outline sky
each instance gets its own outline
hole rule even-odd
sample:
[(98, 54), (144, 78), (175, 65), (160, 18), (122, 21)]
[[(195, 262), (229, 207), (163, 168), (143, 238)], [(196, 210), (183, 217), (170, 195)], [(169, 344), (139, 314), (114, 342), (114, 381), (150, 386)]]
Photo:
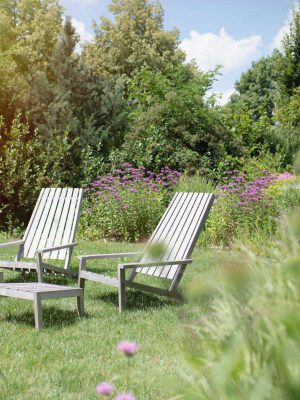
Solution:
[[(288, 27), (293, 0), (160, 0), (165, 12), (165, 29), (179, 28), (181, 42), (180, 46), (186, 53), (188, 61), (195, 59), (200, 69), (205, 71), (213, 69), (219, 64), (223, 65), (222, 74), (214, 85), (213, 92), (220, 94), (220, 103), (224, 105), (234, 90), (234, 84), (244, 70), (250, 67), (252, 62), (270, 54), (274, 48), (280, 48), (281, 40)], [(62, 0), (61, 2), (65, 9), (65, 15), (72, 17), (73, 23), (81, 37), (82, 41), (93, 40), (93, 30), (92, 25), (93, 21), (99, 22), (100, 16), (111, 16), (106, 9), (111, 0)]]

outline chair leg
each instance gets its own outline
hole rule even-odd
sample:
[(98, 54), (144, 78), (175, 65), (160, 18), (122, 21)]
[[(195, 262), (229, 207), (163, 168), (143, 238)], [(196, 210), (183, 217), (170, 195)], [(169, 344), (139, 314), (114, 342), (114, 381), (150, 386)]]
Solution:
[(77, 297), (77, 301), (78, 315), (79, 317), (83, 317), (84, 313), (84, 301), (83, 292), (81, 295)]
[(0, 272), (0, 283), (4, 283), (4, 273), (2, 272)]
[(83, 292), (84, 292), (85, 284), (85, 279), (84, 279), (80, 277), (78, 279), (78, 285), (82, 290), (83, 288)]
[(33, 302), (34, 307), (35, 325), (36, 330), (40, 331), (43, 327), (43, 321), (42, 308), (42, 304), (41, 300), (38, 295), (39, 294), (35, 294)]
[(126, 301), (125, 282), (125, 270), (120, 268), (119, 267), (118, 274), (118, 279), (119, 285), (118, 289), (119, 295), (119, 311), (120, 313), (126, 309)]

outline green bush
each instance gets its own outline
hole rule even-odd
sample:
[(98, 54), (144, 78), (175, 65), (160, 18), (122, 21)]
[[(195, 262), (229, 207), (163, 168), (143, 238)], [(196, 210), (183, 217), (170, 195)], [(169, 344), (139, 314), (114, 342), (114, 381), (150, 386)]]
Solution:
[(159, 174), (148, 171), (143, 167), (133, 168), (131, 164), (125, 163), (121, 169), (114, 170), (113, 173), (98, 178), (91, 186), (87, 193), (83, 208), (79, 232), (82, 237), (92, 239), (101, 239), (135, 241), (143, 239), (150, 235), (156, 226), (163, 213), (171, 195), (173, 187), (177, 182), (180, 174), (166, 167), (162, 168)]
[[(242, 399), (255, 400), (296, 400), (300, 398), (300, 363), (300, 316), (299, 312), (300, 292), (300, 213), (292, 216), (292, 222), (287, 227), (280, 241), (275, 243), (269, 257), (259, 257), (245, 249), (244, 257), (240, 252), (235, 257), (237, 261), (231, 262), (226, 265), (219, 263), (216, 259), (216, 265), (221, 265), (206, 279), (202, 275), (201, 280), (195, 281), (190, 289), (189, 294), (196, 308), (197, 319), (185, 324), (186, 330), (185, 343), (186, 355), (189, 367), (186, 373), (186, 382), (180, 388), (182, 399), (193, 400), (238, 400)], [(199, 318), (199, 305), (205, 312), (202, 318)]]
[(249, 173), (242, 173), (238, 171), (229, 171), (224, 183), (221, 187), (206, 226), (205, 234), (200, 238), (201, 244), (225, 245), (231, 245), (234, 240), (252, 237), (252, 241), (257, 236), (269, 236), (275, 233), (278, 227), (280, 215), (295, 206), (300, 204), (300, 192), (295, 183), (295, 179), (290, 173), (278, 174), (272, 174), (268, 170), (256, 171), (249, 169)]
[(68, 139), (68, 133), (58, 136), (53, 133), (49, 133), (49, 138), (48, 143), (41, 142), (37, 132), (31, 133), (27, 121), (23, 122), (21, 115), (17, 115), (14, 120), (10, 129), (6, 128), (3, 119), (0, 118), (0, 206), (0, 229), (7, 230), (11, 230), (18, 227), (27, 222), (38, 196), (40, 189), (44, 186), (58, 185), (67, 181), (69, 172), (66, 165), (68, 153), (71, 146)]

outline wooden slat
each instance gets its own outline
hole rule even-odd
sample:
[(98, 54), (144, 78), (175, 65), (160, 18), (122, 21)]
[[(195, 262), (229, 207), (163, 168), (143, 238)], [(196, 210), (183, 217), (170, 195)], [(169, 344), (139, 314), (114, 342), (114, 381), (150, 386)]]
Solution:
[[(61, 243), (69, 243), (71, 239), (72, 229), (74, 222), (75, 224), (76, 212), (77, 208), (79, 199), (78, 198), (79, 193), (79, 189), (73, 189), (72, 197), (70, 206), (65, 226), (64, 232), (63, 234)], [(58, 259), (65, 259), (67, 252), (66, 248), (59, 251)]]
[[(176, 255), (176, 258), (189, 258), (196, 244), (200, 231), (202, 230), (208, 215), (211, 205), (213, 201), (213, 196), (210, 194), (204, 194), (199, 207), (194, 217), (189, 229), (190, 233), (189, 235), (185, 235), (182, 242), (181, 246)], [(169, 279), (173, 279), (177, 271), (180, 266), (177, 267), (171, 266), (167, 276)], [(171, 256), (173, 257), (173, 253)]]
[[(66, 189), (59, 189), (57, 202), (55, 212), (54, 214), (52, 223), (47, 242), (46, 243), (43, 247), (46, 248), (54, 247), (55, 240), (57, 236), (57, 232), (60, 224), (61, 222), (61, 215), (64, 208), (64, 206), (66, 195)], [(51, 254), (51, 252), (44, 254), (43, 258), (45, 259), (49, 259)]]
[(53, 193), (53, 198), (51, 199), (51, 203), (48, 210), (48, 215), (46, 216), (46, 220), (44, 226), (44, 227), (40, 236), (37, 247), (35, 250), (34, 255), (37, 249), (42, 249), (47, 247), (48, 241), (51, 241), (51, 238), (49, 238), (51, 232), (55, 214), (59, 201), (59, 200), (61, 193), (62, 188), (58, 188), (56, 189), (50, 189)]
[[(173, 200), (171, 206), (168, 210), (163, 216), (159, 224), (159, 229), (156, 230), (154, 235), (150, 238), (149, 243), (146, 250), (146, 256), (142, 257), (141, 262), (146, 261), (144, 262), (151, 261), (147, 253), (147, 248), (151, 246), (154, 246), (162, 241), (165, 246), (166, 244), (164, 240), (167, 233), (171, 234), (172, 227), (181, 210), (180, 203), (184, 200), (187, 195), (186, 193), (179, 193), (174, 196), (174, 202)], [(141, 268), (137, 269), (137, 272), (143, 272), (141, 273), (152, 275), (155, 269), (156, 268), (150, 268)]]
[[(177, 193), (174, 197), (169, 207), (162, 218), (157, 229), (151, 238), (147, 247), (162, 242), (166, 249), (163, 255), (158, 259), (163, 261), (189, 258), (196, 243), (200, 231), (203, 227), (213, 200), (213, 195), (206, 193)], [(172, 280), (176, 275), (178, 270), (183, 267), (177, 265), (162, 267), (137, 268), (135, 272), (140, 272), (144, 274), (151, 275)], [(141, 258), (141, 262), (151, 261), (147, 255)]]
[[(50, 189), (49, 192), (48, 197), (47, 197), (45, 206), (44, 207), (42, 211), (39, 207), (38, 214), (39, 220), (36, 231), (35, 230), (34, 236), (27, 254), (25, 252), (25, 257), (28, 258), (33, 258), (35, 257), (35, 253), (39, 246), (40, 240), (43, 234), (44, 230), (46, 224), (48, 219), (48, 215), (51, 208), (52, 203), (55, 193), (55, 189)], [(42, 214), (39, 216), (40, 212)]]
[(36, 271), (37, 267), (37, 264), (33, 262), (14, 261), (0, 261), (0, 268), (13, 269), (13, 270), (17, 269), (26, 270), (31, 270)]
[[(180, 250), (184, 239), (189, 241), (192, 233), (191, 225), (193, 224), (193, 221), (196, 222), (198, 208), (201, 207), (201, 202), (203, 198), (202, 194), (193, 193), (188, 204), (183, 217), (170, 243), (169, 247), (169, 251), (164, 254), (164, 258), (167, 259), (179, 258), (178, 254), (180, 254)], [(167, 277), (171, 265), (158, 272), (156, 275), (157, 276)], [(173, 269), (177, 269), (178, 266), (173, 266)]]
[[(183, 239), (189, 231), (189, 226), (191, 221), (194, 217), (194, 211), (197, 205), (197, 201), (200, 196), (195, 193), (191, 193), (186, 199), (184, 204), (182, 204), (183, 212), (180, 219), (178, 217), (178, 221), (177, 225), (172, 233), (172, 236), (168, 242), (168, 247), (162, 258), (165, 260), (174, 259), (178, 259), (180, 258), (175, 256), (177, 255)], [(160, 268), (162, 267), (157, 267), (153, 275), (158, 276), (167, 277), (170, 266)], [(175, 265), (173, 268), (177, 268)]]
[(118, 279), (116, 278), (105, 275), (102, 275), (100, 274), (87, 271), (80, 271), (79, 278), (82, 279), (86, 279), (92, 281), (103, 283), (110, 286), (118, 287)]
[[(58, 227), (53, 245), (54, 246), (58, 246), (65, 243), (62, 242), (66, 223), (73, 194), (73, 189), (68, 188), (64, 190), (64, 193), (65, 199), (62, 212), (60, 216), (59, 226)], [(59, 257), (59, 251), (55, 251), (50, 253), (50, 258), (53, 259), (65, 259)]]
[(46, 201), (50, 192), (49, 188), (45, 189), (42, 189), (39, 197), (28, 225), (26, 231), (24, 235), (24, 248), (20, 256), (21, 257), (28, 257), (28, 254), (38, 226), (43, 213), (44, 208), (46, 203)]
[[(171, 218), (169, 218), (163, 226), (163, 230), (160, 232), (158, 237), (154, 239), (154, 243), (161, 242), (166, 248), (165, 253), (159, 258), (162, 260), (166, 260), (167, 258), (163, 256), (170, 251), (169, 247), (173, 237), (176, 233), (176, 231), (181, 222), (188, 207), (193, 194), (191, 193), (181, 193), (179, 200), (176, 205), (176, 209), (172, 213)], [(156, 267), (152, 267), (147, 270), (143, 270), (142, 272), (148, 275), (154, 275), (155, 271), (156, 271)]]

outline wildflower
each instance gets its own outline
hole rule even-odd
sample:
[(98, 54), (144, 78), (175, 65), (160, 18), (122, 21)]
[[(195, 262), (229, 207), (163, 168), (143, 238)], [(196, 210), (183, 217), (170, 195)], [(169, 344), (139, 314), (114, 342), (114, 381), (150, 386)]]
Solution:
[(120, 342), (117, 347), (120, 352), (121, 352), (128, 357), (132, 357), (135, 354), (139, 347), (137, 343), (129, 341), (122, 341), (124, 342)]
[(123, 393), (119, 394), (116, 398), (116, 400), (136, 400), (135, 396), (133, 394), (129, 393)]
[(97, 385), (96, 389), (96, 393), (101, 396), (107, 396), (111, 395), (114, 389), (114, 386), (108, 383), (104, 382), (102, 383)]

